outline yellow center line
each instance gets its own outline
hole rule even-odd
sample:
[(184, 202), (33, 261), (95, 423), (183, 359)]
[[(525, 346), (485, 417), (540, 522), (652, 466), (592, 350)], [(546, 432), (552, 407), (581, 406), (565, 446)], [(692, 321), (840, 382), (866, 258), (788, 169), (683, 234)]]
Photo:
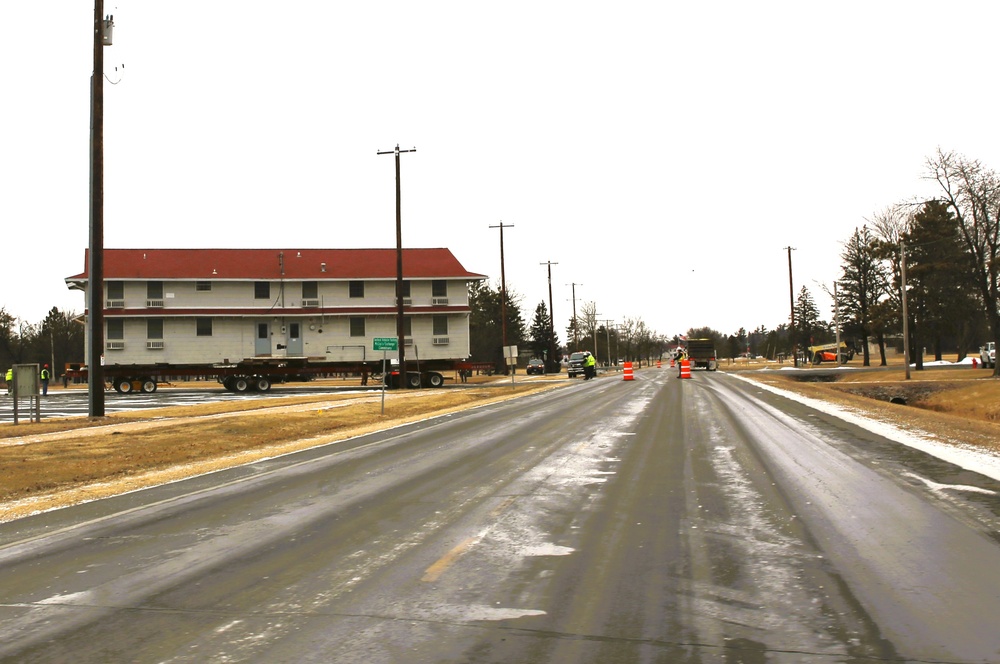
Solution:
[(480, 540), (482, 536), (478, 535), (467, 538), (429, 567), (420, 581), (425, 582), (436, 582), (444, 572), (462, 555), (474, 544)]

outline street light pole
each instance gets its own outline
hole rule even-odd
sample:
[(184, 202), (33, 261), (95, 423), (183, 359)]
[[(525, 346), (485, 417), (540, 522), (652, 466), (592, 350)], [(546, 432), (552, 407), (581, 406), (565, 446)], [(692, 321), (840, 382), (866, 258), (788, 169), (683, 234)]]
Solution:
[(402, 387), (409, 388), (405, 367), (405, 347), (404, 340), (405, 334), (403, 294), (403, 267), (401, 225), (401, 197), (400, 174), (400, 153), (415, 152), (415, 148), (407, 150), (400, 150), (398, 143), (394, 150), (388, 151), (378, 151), (376, 155), (395, 154), (395, 184), (396, 206), (396, 275), (395, 292), (397, 308), (397, 318), (396, 325), (400, 379)]

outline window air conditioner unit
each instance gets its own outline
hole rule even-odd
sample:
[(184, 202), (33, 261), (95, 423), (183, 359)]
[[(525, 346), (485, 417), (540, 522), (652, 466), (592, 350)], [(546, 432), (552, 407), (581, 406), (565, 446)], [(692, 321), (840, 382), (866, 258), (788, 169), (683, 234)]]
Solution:
[(125, 341), (106, 341), (106, 350), (124, 350), (125, 346)]
[(432, 345), (449, 345), (449, 337), (444, 337), (432, 337)]
[(164, 308), (164, 299), (146, 299), (146, 308)]
[(409, 347), (413, 345), (413, 339), (409, 337), (404, 337), (404, 346)]
[[(412, 304), (412, 298), (410, 297), (404, 297), (402, 298), (403, 304), (404, 306), (408, 306)], [(398, 300), (394, 300), (398, 305)]]
[(432, 305), (448, 305), (449, 301), (448, 297), (432, 297)]
[(302, 299), (302, 308), (314, 308), (319, 307), (319, 299)]
[(125, 304), (124, 299), (109, 299), (106, 304), (106, 308), (124, 308)]
[(163, 340), (147, 340), (146, 347), (151, 350), (161, 350), (164, 348), (164, 344)]

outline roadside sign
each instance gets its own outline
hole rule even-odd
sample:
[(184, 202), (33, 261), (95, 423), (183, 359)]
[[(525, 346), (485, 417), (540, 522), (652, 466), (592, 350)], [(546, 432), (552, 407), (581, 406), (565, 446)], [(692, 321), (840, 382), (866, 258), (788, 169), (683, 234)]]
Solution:
[(373, 350), (378, 351), (398, 351), (398, 339), (394, 337), (375, 337), (373, 340)]

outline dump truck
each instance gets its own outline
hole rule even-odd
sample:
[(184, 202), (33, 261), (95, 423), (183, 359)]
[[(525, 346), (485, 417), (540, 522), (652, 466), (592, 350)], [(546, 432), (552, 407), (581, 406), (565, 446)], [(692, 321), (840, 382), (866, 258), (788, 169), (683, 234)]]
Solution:
[(686, 353), (692, 369), (699, 368), (714, 372), (718, 366), (717, 355), (714, 343), (711, 339), (688, 339), (686, 342)]

